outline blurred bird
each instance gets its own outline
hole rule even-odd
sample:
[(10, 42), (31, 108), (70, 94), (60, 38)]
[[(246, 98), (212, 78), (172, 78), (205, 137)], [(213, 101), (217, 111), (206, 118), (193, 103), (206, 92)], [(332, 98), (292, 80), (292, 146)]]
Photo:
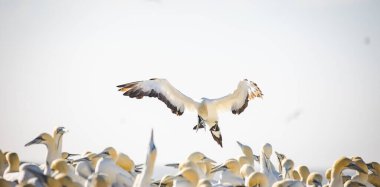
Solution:
[(331, 179), (330, 186), (333, 187), (342, 187), (344, 186), (344, 182), (342, 176), (342, 171), (347, 168), (359, 171), (360, 172), (365, 172), (354, 162), (346, 157), (342, 157), (337, 160), (334, 163), (333, 168), (332, 166)]
[(57, 147), (52, 136), (46, 133), (43, 133), (25, 145), (25, 147), (35, 144), (42, 144), (46, 146), (47, 150), (47, 153), (46, 162), (49, 166), (55, 159), (62, 157), (61, 156), (57, 151)]
[(148, 152), (146, 160), (144, 169), (143, 169), (142, 173), (141, 173), (137, 175), (135, 180), (133, 186), (134, 187), (151, 186), (150, 185), (152, 178), (154, 166), (157, 154), (157, 149), (154, 143), (153, 135), (153, 131), (152, 129), (149, 145)]
[(242, 178), (240, 174), (240, 166), (237, 160), (235, 159), (229, 159), (224, 162), (224, 163), (220, 165), (215, 167), (211, 172), (214, 173), (220, 171), (221, 171), (220, 178), (219, 176), (218, 183), (223, 185), (225, 184), (229, 184), (235, 186), (239, 186), (244, 184), (244, 180)]
[(323, 178), (321, 174), (314, 172), (310, 174), (309, 174), (306, 181), (306, 186), (309, 187), (322, 187), (322, 184)]
[(269, 183), (268, 179), (266, 175), (260, 172), (255, 172), (251, 174), (245, 179), (245, 186), (248, 187), (269, 187)]
[(272, 148), (271, 144), (267, 143), (262, 147), (260, 158), (260, 172), (261, 172), (267, 176), (269, 182), (269, 186), (272, 186), (276, 181), (280, 180), (280, 173), (277, 171), (276, 170), (271, 161), (270, 158), (272, 154)]
[(263, 94), (257, 85), (253, 82), (246, 79), (239, 82), (237, 89), (233, 93), (221, 98), (215, 99), (202, 98), (200, 103), (183, 94), (174, 87), (165, 79), (159, 79), (155, 78), (149, 80), (132, 82), (117, 86), (120, 91), (124, 92), (123, 96), (128, 96), (132, 98), (142, 99), (144, 96), (155, 97), (164, 102), (171, 111), (178, 116), (184, 113), (185, 109), (198, 111), (198, 124), (192, 129), (197, 130), (200, 128), (205, 128), (205, 122), (209, 127), (213, 138), (222, 148), (222, 137), (218, 123), (218, 112), (225, 110), (229, 110), (234, 114), (239, 114), (243, 112), (248, 105), (248, 102), (256, 97), (262, 98)]
[(57, 149), (57, 153), (58, 155), (62, 155), (62, 140), (63, 134), (64, 134), (69, 131), (64, 127), (59, 127), (55, 128), (55, 129), (53, 133), (53, 138), (57, 148), (55, 149)]
[(19, 167), (20, 163), (19, 158), (17, 154), (18, 153), (11, 152), (6, 154), (6, 159), (8, 163), (8, 167), (5, 170), (3, 176), (4, 179), (11, 182), (15, 182), (18, 181), (19, 173)]

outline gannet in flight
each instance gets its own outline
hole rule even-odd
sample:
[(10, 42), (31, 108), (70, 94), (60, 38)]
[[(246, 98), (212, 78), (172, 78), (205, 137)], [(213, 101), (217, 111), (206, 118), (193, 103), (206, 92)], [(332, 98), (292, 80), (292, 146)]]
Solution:
[(131, 82), (117, 86), (120, 91), (124, 92), (123, 96), (128, 96), (131, 98), (141, 99), (145, 96), (157, 98), (166, 104), (169, 109), (175, 114), (179, 116), (183, 114), (185, 110), (195, 110), (198, 114), (198, 124), (192, 129), (197, 130), (200, 128), (205, 128), (205, 122), (209, 127), (213, 138), (222, 148), (222, 137), (218, 123), (218, 112), (224, 110), (230, 110), (232, 113), (237, 115), (243, 112), (248, 105), (248, 102), (256, 97), (262, 98), (263, 95), (257, 84), (246, 79), (239, 82), (237, 89), (233, 93), (217, 99), (202, 98), (201, 102), (197, 102), (180, 92), (165, 79), (159, 79), (155, 78), (150, 80)]

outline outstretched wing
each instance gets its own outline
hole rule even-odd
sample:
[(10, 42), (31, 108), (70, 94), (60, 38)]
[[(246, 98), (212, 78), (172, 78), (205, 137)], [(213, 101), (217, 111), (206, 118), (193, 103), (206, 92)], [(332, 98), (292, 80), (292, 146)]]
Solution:
[(185, 109), (194, 110), (197, 106), (199, 104), (189, 97), (183, 94), (174, 87), (165, 79), (149, 79), (151, 80), (139, 81), (133, 82), (117, 86), (120, 91), (124, 92), (123, 96), (128, 96), (131, 98), (141, 99), (145, 96), (158, 98), (160, 100), (165, 103), (168, 108), (170, 108), (173, 113), (177, 115), (182, 115)]
[(256, 97), (258, 97), (262, 98), (263, 95), (257, 84), (253, 82), (246, 79), (241, 81), (240, 81), (237, 88), (233, 93), (228, 95), (221, 98), (211, 100), (210, 104), (218, 110), (231, 110), (233, 114), (239, 114), (243, 112), (248, 105), (248, 102)]

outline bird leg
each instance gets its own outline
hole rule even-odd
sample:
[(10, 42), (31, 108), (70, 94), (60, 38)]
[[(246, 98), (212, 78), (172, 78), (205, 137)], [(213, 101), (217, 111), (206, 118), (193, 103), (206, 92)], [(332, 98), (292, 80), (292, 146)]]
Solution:
[(194, 129), (192, 130), (196, 130), (197, 133), (198, 129), (203, 128), (206, 130), (205, 126), (205, 122), (202, 117), (201, 118), (198, 114), (198, 124), (192, 128)]
[(213, 125), (210, 129), (210, 131), (214, 140), (222, 147), (223, 147), (222, 144), (222, 137), (219, 126), (218, 125), (218, 121), (216, 121), (214, 127)]

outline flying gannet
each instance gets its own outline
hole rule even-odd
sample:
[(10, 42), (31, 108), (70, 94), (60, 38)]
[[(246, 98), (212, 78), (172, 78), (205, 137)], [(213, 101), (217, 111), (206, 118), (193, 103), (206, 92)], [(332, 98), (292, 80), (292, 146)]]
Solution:
[(167, 107), (175, 114), (179, 116), (183, 114), (185, 110), (195, 110), (198, 114), (198, 124), (192, 129), (197, 130), (200, 128), (205, 128), (205, 122), (209, 127), (213, 138), (222, 148), (222, 137), (218, 123), (218, 112), (224, 110), (230, 110), (232, 113), (237, 115), (243, 112), (248, 105), (248, 102), (256, 97), (262, 98), (263, 95), (257, 84), (246, 79), (239, 82), (237, 89), (233, 93), (217, 99), (201, 98), (201, 102), (197, 102), (180, 92), (165, 79), (160, 79), (154, 78), (149, 80), (132, 82), (117, 86), (120, 91), (124, 92), (123, 96), (128, 96), (131, 98), (141, 99), (145, 96), (157, 98), (166, 104)]

